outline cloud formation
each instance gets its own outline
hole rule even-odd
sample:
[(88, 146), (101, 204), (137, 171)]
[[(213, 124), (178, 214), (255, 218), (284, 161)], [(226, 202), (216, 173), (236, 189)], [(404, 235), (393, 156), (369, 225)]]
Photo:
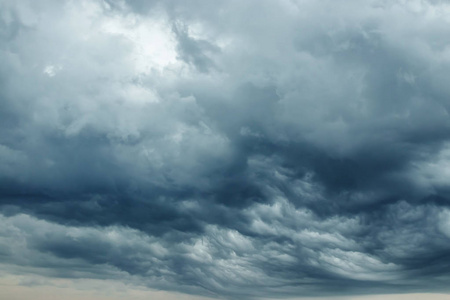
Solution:
[(10, 273), (32, 272), (47, 277), (112, 279), (153, 288), (215, 297), (244, 298), (420, 292), (448, 292), (450, 257), (450, 134), (448, 72), (450, 65), (448, 4), (437, 1), (240, 1), (208, 2), (98, 0), (68, 1), (0, 0), (0, 261)]

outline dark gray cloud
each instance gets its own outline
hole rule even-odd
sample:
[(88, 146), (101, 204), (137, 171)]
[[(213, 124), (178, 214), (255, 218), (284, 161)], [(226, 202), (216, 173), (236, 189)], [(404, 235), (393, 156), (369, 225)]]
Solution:
[(154, 288), (237, 299), (245, 298), (416, 292), (448, 292), (450, 254), (450, 140), (449, 97), (448, 6), (442, 2), (330, 1), (228, 1), (224, 2), (132, 1), (4, 1), (0, 1), (0, 218), (0, 258), (11, 273), (29, 272), (51, 277), (113, 279)]

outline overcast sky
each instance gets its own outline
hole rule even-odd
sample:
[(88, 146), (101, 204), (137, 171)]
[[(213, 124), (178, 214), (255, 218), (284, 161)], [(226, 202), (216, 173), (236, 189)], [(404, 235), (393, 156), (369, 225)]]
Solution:
[(83, 299), (123, 299), (123, 294), (160, 299), (242, 299), (322, 297), (345, 299), (379, 299), (381, 294), (429, 293), (416, 299), (443, 299), (450, 290), (450, 5), (446, 1), (324, 0), (191, 0), (0, 0), (0, 271), (0, 298), (29, 299), (29, 295), (65, 295), (68, 300), (83, 292)]

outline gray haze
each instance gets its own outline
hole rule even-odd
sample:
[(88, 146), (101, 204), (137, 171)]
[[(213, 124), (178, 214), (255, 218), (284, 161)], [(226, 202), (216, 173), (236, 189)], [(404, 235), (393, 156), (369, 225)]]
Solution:
[(450, 270), (450, 7), (445, 1), (344, 1), (328, 0), (236, 1), (0, 0), (0, 263), (8, 274), (36, 274), (47, 278), (106, 279), (164, 290), (231, 299), (423, 292), (449, 292)]

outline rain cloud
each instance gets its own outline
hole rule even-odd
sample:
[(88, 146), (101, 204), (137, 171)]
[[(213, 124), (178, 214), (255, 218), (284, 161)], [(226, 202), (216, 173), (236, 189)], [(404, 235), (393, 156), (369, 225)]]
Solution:
[(150, 1), (100, 0), (64, 1), (0, 0), (0, 265), (11, 274), (32, 273), (51, 278), (111, 279), (156, 289), (220, 298), (245, 299), (416, 292), (449, 292), (450, 268), (450, 6), (444, 1), (327, 1), (297, 0), (269, 1)]

